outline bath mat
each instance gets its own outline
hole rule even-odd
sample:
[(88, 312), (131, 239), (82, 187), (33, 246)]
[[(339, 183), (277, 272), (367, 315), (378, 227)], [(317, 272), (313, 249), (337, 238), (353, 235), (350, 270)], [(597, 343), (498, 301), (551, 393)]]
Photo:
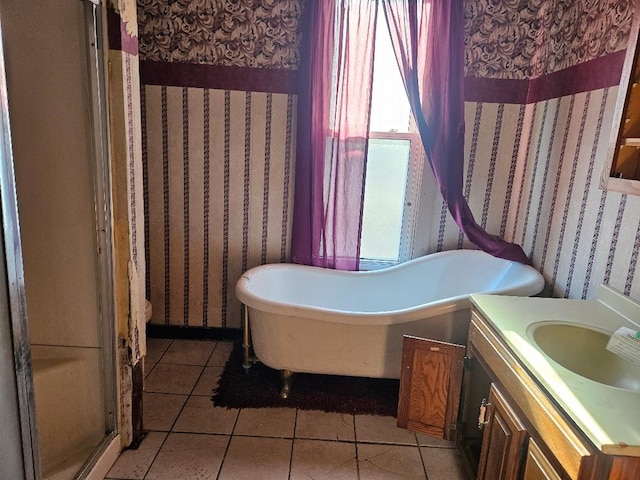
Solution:
[(214, 405), (229, 408), (295, 407), (304, 410), (319, 410), (327, 412), (354, 414), (368, 414), (396, 417), (399, 388), (399, 380), (296, 373), (294, 377), (290, 394), (286, 400), (279, 397), (281, 382), (279, 372), (259, 363), (253, 365), (247, 374), (242, 367), (242, 349), (241, 342), (235, 342), (233, 350), (221, 376), (218, 387), (214, 391), (212, 399)]

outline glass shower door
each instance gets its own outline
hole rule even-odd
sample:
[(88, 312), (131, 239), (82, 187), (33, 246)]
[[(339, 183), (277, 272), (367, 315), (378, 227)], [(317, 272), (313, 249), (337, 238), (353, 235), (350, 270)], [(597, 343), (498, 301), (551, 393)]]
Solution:
[(104, 128), (100, 3), (89, 0), (28, 1), (3, 0), (0, 9), (4, 43), (9, 110), (24, 270), (27, 324), (31, 353), (39, 456), (43, 478), (65, 480), (83, 476), (106, 443), (115, 435), (116, 421), (114, 325), (111, 284), (109, 177)]

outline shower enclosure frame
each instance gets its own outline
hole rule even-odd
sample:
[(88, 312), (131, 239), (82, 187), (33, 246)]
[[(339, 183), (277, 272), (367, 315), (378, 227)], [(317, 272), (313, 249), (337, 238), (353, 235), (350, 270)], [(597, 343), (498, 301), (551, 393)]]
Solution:
[[(93, 183), (95, 210), (97, 268), (100, 288), (99, 295), (99, 315), (102, 355), (105, 434), (100, 444), (89, 457), (74, 478), (82, 479), (89, 475), (105, 453), (118, 439), (118, 414), (121, 408), (118, 401), (115, 308), (114, 303), (114, 263), (111, 194), (111, 174), (106, 93), (105, 56), (106, 43), (103, 27), (106, 18), (104, 0), (77, 0), (83, 5), (86, 36), (87, 63), (91, 102), (93, 161)], [(20, 438), (15, 440), (20, 443), (22, 454), (23, 479), (38, 480), (42, 477), (36, 420), (33, 372), (29, 338), (25, 281), (10, 121), (7, 82), (5, 67), (2, 14), (0, 10), (0, 192), (2, 223), (0, 254), (4, 254), (0, 261), (6, 268), (0, 268), (0, 275), (6, 275), (8, 299), (8, 311), (12, 341)]]
[(99, 282), (100, 286), (100, 309), (101, 315), (104, 389), (105, 406), (104, 415), (106, 431), (109, 432), (78, 474), (78, 479), (87, 476), (118, 434), (118, 424), (116, 415), (119, 411), (117, 389), (117, 376), (116, 335), (114, 299), (114, 265), (111, 199), (111, 169), (108, 142), (109, 134), (106, 108), (105, 41), (103, 26), (105, 17), (104, 0), (81, 0), (85, 10), (85, 25), (87, 29), (87, 44), (89, 76), (91, 83), (93, 127), (94, 165), (94, 188)]
[(7, 85), (5, 67), (2, 19), (0, 14), (0, 183), (0, 195), (2, 216), (3, 252), (4, 271), (0, 272), (6, 276), (8, 299), (8, 310), (12, 340), (17, 396), (18, 417), (20, 426), (20, 439), (23, 461), (23, 471), (15, 474), (21, 474), (28, 480), (40, 478), (39, 452), (38, 448), (33, 377), (27, 320), (23, 262), (18, 216), (9, 113)]

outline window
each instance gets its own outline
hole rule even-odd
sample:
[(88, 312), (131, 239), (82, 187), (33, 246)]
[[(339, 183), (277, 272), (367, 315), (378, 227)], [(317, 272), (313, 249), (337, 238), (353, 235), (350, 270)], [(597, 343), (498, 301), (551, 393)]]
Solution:
[(413, 232), (416, 219), (421, 178), (421, 155), (422, 149), (419, 136), (413, 124), (410, 108), (398, 67), (383, 14), (379, 13), (377, 20), (372, 98), (362, 232), (361, 239), (360, 270), (384, 268), (410, 259), (413, 248)]

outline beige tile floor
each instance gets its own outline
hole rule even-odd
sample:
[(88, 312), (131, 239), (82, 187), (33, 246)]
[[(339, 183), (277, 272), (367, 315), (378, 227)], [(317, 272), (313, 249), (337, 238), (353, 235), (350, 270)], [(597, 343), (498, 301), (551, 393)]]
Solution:
[(292, 408), (262, 409), (230, 409), (212, 406), (211, 396), (231, 349), (231, 343), (213, 341), (152, 339), (148, 339), (148, 354), (145, 360), (144, 427), (147, 434), (138, 449), (123, 451), (105, 478), (111, 480), (189, 480), (193, 479), (242, 480), (318, 480), (322, 479), (351, 480), (405, 479), (460, 480), (466, 479), (458, 452), (452, 443), (434, 439), (397, 428), (393, 417), (341, 414), (299, 410)]

